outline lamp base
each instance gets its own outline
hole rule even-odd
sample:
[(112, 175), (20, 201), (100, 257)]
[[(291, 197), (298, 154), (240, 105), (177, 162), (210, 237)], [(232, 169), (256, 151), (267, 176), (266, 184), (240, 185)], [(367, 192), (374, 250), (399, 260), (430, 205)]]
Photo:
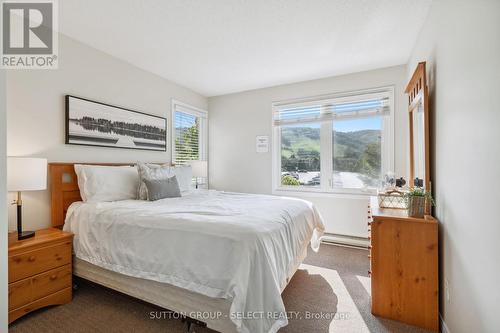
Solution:
[(24, 231), (20, 233), (18, 233), (18, 240), (21, 240), (33, 237), (35, 236), (35, 231)]

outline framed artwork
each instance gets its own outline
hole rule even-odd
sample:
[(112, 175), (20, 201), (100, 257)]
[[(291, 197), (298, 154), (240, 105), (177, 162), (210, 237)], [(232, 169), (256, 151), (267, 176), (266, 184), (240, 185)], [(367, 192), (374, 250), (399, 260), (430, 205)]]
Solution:
[(102, 103), (70, 95), (66, 95), (66, 144), (146, 150), (161, 151), (167, 151), (167, 122), (166, 118), (156, 116), (115, 106)]

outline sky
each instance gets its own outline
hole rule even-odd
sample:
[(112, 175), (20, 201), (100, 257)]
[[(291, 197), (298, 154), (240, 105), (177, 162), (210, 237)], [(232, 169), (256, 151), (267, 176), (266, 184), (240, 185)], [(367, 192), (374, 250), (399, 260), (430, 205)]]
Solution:
[(352, 120), (347, 120), (334, 122), (334, 130), (342, 132), (348, 132), (364, 130), (380, 130), (382, 123), (381, 117), (373, 117), (369, 118), (365, 118)]

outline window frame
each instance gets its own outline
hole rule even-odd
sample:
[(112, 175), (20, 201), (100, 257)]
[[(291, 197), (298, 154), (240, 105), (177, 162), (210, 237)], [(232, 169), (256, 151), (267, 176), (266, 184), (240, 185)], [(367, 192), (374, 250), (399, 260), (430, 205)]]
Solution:
[(195, 107), (186, 103), (173, 99), (172, 100), (171, 107), (170, 124), (170, 128), (171, 132), (170, 136), (171, 158), (171, 164), (177, 164), (176, 158), (175, 137), (176, 132), (175, 125), (175, 113), (178, 112), (186, 113), (196, 117), (200, 118), (199, 137), (199, 160), (208, 161), (208, 111), (200, 108)]
[[(277, 195), (296, 194), (311, 196), (333, 196), (350, 197), (367, 196), (376, 194), (376, 189), (337, 188), (333, 187), (333, 124), (334, 120), (318, 121), (320, 124), (320, 186), (316, 187), (302, 186), (287, 186), (281, 184), (281, 125), (274, 125), (274, 116), (277, 111), (286, 107), (292, 107), (314, 105), (320, 103), (337, 102), (335, 103), (354, 101), (368, 98), (376, 96), (383, 96), (388, 98), (389, 116), (383, 121), (384, 125), (382, 130), (381, 165), (381, 175), (394, 170), (394, 110), (395, 104), (394, 85), (318, 96), (273, 102), (271, 115), (272, 133), (272, 193)], [(327, 169), (327, 173), (322, 171)]]

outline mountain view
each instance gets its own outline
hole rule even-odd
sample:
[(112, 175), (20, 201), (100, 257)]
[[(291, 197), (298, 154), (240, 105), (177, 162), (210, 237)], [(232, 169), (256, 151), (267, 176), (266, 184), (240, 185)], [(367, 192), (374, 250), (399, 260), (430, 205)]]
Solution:
[[(333, 163), (335, 172), (348, 172), (357, 173), (367, 178), (378, 179), (380, 174), (381, 164), (381, 134), (380, 130), (359, 130), (350, 132), (336, 131), (333, 132), (334, 150), (334, 158)], [(282, 172), (318, 172), (320, 169), (320, 129), (312, 127), (283, 127), (281, 137), (281, 158)]]

